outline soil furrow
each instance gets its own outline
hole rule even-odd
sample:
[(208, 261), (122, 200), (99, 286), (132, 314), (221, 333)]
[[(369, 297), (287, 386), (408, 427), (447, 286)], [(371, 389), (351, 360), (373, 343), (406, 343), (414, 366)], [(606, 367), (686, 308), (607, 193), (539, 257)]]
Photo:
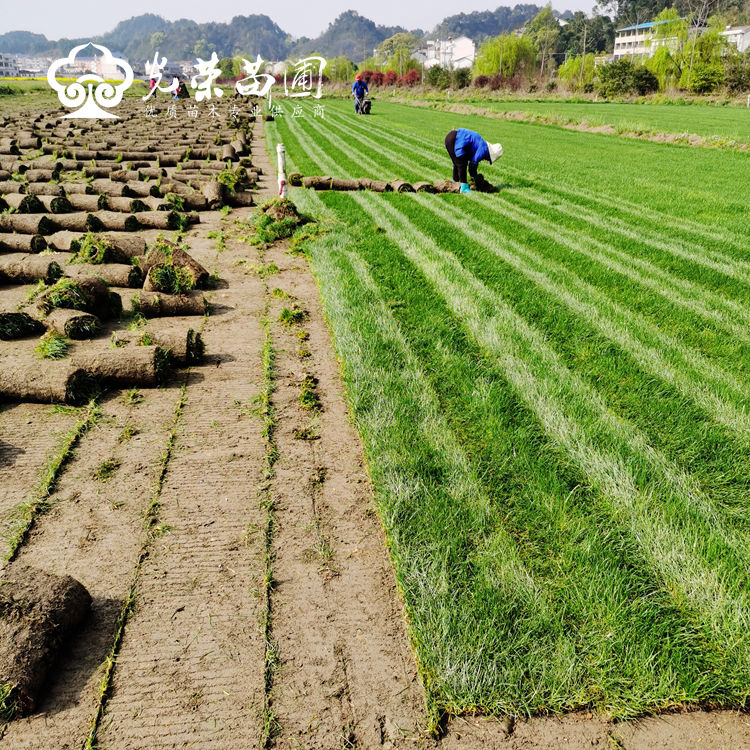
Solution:
[[(262, 601), (253, 594), (259, 589), (262, 564), (262, 516), (255, 497), (264, 455), (260, 421), (252, 413), (252, 404), (261, 384), (260, 350), (263, 333), (257, 310), (263, 288), (256, 277), (243, 275), (232, 266), (232, 252), (216, 255), (217, 271), (229, 284), (213, 296), (222, 313), (208, 319), (204, 332), (209, 364), (192, 376), (180, 432), (164, 483), (156, 531), (160, 533), (143, 565), (137, 588), (136, 610), (128, 623), (114, 676), (113, 689), (98, 736), (101, 748), (205, 747), (256, 747), (260, 734), (259, 719), (263, 702), (263, 640), (260, 628)], [(197, 257), (214, 252), (210, 241), (196, 237), (190, 243)]]

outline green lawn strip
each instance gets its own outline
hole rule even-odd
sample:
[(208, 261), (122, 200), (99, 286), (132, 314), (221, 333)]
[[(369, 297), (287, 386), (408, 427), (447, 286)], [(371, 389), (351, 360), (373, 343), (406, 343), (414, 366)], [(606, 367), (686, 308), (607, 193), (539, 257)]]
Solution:
[[(456, 319), (426, 282), (415, 283), (418, 274), (392, 242), (367, 226), (352, 242), (368, 263), (360, 265), (384, 284), (383, 297), (423, 364), (422, 374), (439, 395), (441, 408), (464, 445), (495, 504), (499, 522), (514, 533), (524, 561), (556, 614), (551, 630), (532, 631), (533, 613), (515, 612), (507, 633), (497, 631), (503, 621), (497, 614), (497, 587), (493, 580), (479, 590), (477, 582), (455, 574), (452, 596), (466, 595), (467, 601), (457, 602), (455, 617), (463, 619), (467, 607), (479, 621), (474, 628), (449, 627), (446, 642), (428, 654), (438, 661), (435, 678), (453, 708), (478, 706), (500, 711), (510, 696), (515, 710), (528, 710), (530, 698), (535, 704), (531, 710), (558, 710), (591, 703), (624, 715), (675, 700), (693, 700), (702, 690), (713, 691), (701, 674), (707, 665), (705, 654), (691, 651), (699, 639), (642, 562), (624, 522), (613, 522), (605, 505), (596, 506), (596, 494), (579, 486), (574, 467), (546, 441), (535, 420), (478, 347), (467, 339)], [(369, 384), (360, 370), (349, 372), (350, 359), (342, 352), (348, 392), (353, 388), (364, 392), (363, 405), (354, 399), (355, 416), (367, 446), (384, 437), (382, 428), (370, 434), (358, 415), (373, 402), (367, 394), (381, 382), (388, 363), (369, 363), (374, 370)], [(378, 307), (350, 277), (335, 282), (351, 297), (341, 317), (357, 317)], [(361, 340), (352, 351), (385, 358), (389, 352), (379, 353), (368, 330), (348, 334)], [(416, 441), (408, 442), (410, 414), (394, 408), (406, 423), (386, 430), (390, 440), (403, 429), (407, 450), (416, 451)], [(478, 543), (463, 563), (478, 574), (484, 566)], [(466, 665), (459, 670), (446, 663), (446, 654), (458, 648)], [(326, 204), (335, 200), (342, 215), (356, 215), (352, 208), (340, 205), (346, 196), (326, 196)], [(402, 523), (388, 531), (408, 544), (409, 529)], [(417, 470), (435, 480), (438, 468), (428, 462), (419, 464)], [(458, 540), (476, 540), (469, 530), (454, 524)], [(374, 476), (378, 474), (380, 457), (368, 451)], [(409, 610), (413, 625), (418, 630), (423, 621)], [(425, 511), (409, 522), (425, 523)], [(681, 673), (678, 686), (669, 678)], [(321, 280), (325, 298), (329, 287)], [(409, 549), (418, 556), (420, 545)], [(519, 684), (515, 675), (527, 675)], [(477, 670), (470, 668), (480, 658)]]
[[(476, 203), (469, 207), (446, 201), (437, 202), (419, 195), (417, 199), (425, 213), (443, 217), (463, 236), (470, 237), (487, 251), (517, 269), (541, 288), (547, 290), (612, 341), (627, 350), (646, 369), (672, 383), (708, 412), (710, 417), (725, 425), (739, 436), (748, 436), (746, 413), (750, 384), (744, 374), (747, 369), (748, 351), (736, 338), (713, 331), (702, 321), (642, 289), (632, 288), (626, 277), (617, 285), (617, 276), (608, 269), (592, 263), (574, 264), (565, 244), (560, 241), (560, 229), (552, 229), (539, 238), (539, 220), (518, 226), (513, 222), (489, 222), (483, 214), (483, 206)], [(647, 314), (638, 313), (644, 307)]]
[(747, 112), (744, 108), (723, 106), (682, 106), (671, 104), (657, 104), (598, 102), (531, 101), (526, 100), (500, 101), (489, 100), (465, 103), (469, 106), (503, 113), (520, 111), (531, 117), (542, 116), (557, 118), (562, 122), (577, 124), (585, 122), (591, 125), (610, 125), (619, 131), (646, 134), (670, 133), (675, 134), (689, 133), (709, 138), (715, 136), (725, 139), (733, 139), (745, 143), (750, 142), (747, 133)]
[[(601, 283), (609, 285), (614, 296), (623, 294), (622, 304), (630, 304), (646, 314), (658, 313), (662, 303), (656, 299), (661, 297), (703, 323), (696, 323), (695, 330), (699, 330), (708, 323), (712, 328), (730, 334), (740, 342), (749, 342), (750, 336), (747, 325), (750, 320), (750, 310), (740, 301), (734, 300), (720, 292), (705, 288), (700, 282), (677, 276), (647, 260), (631, 253), (631, 246), (627, 243), (621, 248), (594, 238), (580, 225), (568, 226), (572, 220), (563, 214), (556, 217), (554, 209), (547, 216), (531, 201), (531, 207), (524, 207), (530, 202), (523, 198), (501, 196), (492, 201), (493, 222), (498, 214), (502, 214), (532, 231), (546, 236), (547, 240), (542, 246), (555, 241), (573, 251), (567, 261), (584, 276), (588, 273), (596, 274), (599, 269), (610, 274), (609, 282), (600, 272)], [(480, 197), (476, 202), (487, 209), (486, 201)], [(473, 210), (473, 206), (466, 206), (467, 213)]]
[[(499, 296), (491, 293), (451, 255), (434, 244), (408, 221), (401, 232), (389, 220), (380, 199), (371, 214), (380, 225), (387, 227), (410, 259), (427, 275), (480, 345), (486, 347), (522, 398), (533, 410), (553, 443), (578, 465), (590, 485), (599, 492), (614, 516), (626, 518), (656, 576), (665, 582), (678, 604), (692, 613), (710, 640), (715, 640), (732, 665), (748, 663), (750, 608), (742, 572), (748, 568), (731, 534), (714, 516), (714, 509), (700, 496), (692, 492), (688, 482), (628, 423), (614, 417), (598, 393), (589, 388), (567, 368), (545, 338)], [(357, 201), (366, 208), (368, 195)]]
[(37, 486), (31, 497), (13, 510), (8, 521), (8, 531), (7, 546), (4, 556), (5, 561), (12, 561), (25, 541), (37, 518), (50, 508), (49, 499), (55, 488), (58, 479), (72, 456), (79, 441), (101, 417), (97, 402), (93, 401), (81, 410), (81, 416), (71, 430), (64, 435), (59, 448), (49, 459), (43, 469)]
[[(521, 259), (527, 254), (521, 246), (512, 253), (497, 247), (491, 236), (469, 231), (453, 220), (453, 215), (430, 211), (418, 197), (423, 206), (405, 204), (401, 209), (412, 225), (452, 254), (489, 289), (496, 292), (526, 319), (534, 322), (569, 369), (573, 371), (605, 400), (607, 410), (637, 427), (650, 444), (690, 478), (689, 495), (698, 494), (696, 504), (705, 506), (709, 524), (727, 524), (722, 507), (733, 522), (724, 534), (727, 542), (738, 549), (750, 567), (750, 547), (745, 538), (750, 529), (750, 514), (744, 500), (750, 487), (745, 468), (750, 452), (750, 423), (743, 408), (737, 408), (731, 398), (744, 402), (747, 390), (726, 388), (711, 392), (701, 374), (690, 371), (690, 361), (678, 352), (673, 361), (666, 360), (668, 349), (639, 343), (643, 335), (629, 314), (621, 322), (609, 313), (605, 301), (597, 308), (589, 301), (596, 296), (572, 284), (563, 269), (563, 281), (553, 281), (549, 261), (540, 260), (535, 266)], [(658, 461), (651, 469), (655, 475), (660, 470)], [(535, 284), (534, 293), (529, 293), (529, 281)], [(498, 266), (498, 258), (508, 265)]]
[(143, 533), (143, 541), (135, 563), (131, 584), (115, 624), (114, 636), (110, 650), (103, 664), (103, 672), (99, 684), (97, 709), (90, 721), (88, 731), (82, 746), (84, 750), (94, 750), (99, 747), (97, 735), (109, 698), (117, 660), (128, 619), (135, 609), (138, 583), (143, 565), (150, 553), (153, 542), (159, 535), (157, 526), (161, 505), (161, 494), (173, 452), (179, 427), (187, 398), (187, 382), (182, 385), (174, 411), (173, 421), (163, 450), (159, 459), (159, 470), (149, 502), (144, 512)]
[[(620, 239), (626, 250), (619, 249), (592, 237), (590, 243), (596, 248), (604, 251), (613, 257), (630, 264), (633, 253), (637, 254), (644, 243), (638, 235), (639, 228), (635, 226), (631, 229), (626, 229), (629, 235)], [(567, 215), (564, 220), (574, 225), (570, 230), (576, 232), (577, 243), (586, 242), (587, 234), (593, 234), (599, 224), (600, 233), (606, 239), (611, 239), (607, 223), (597, 217), (588, 216), (578, 220)], [(504, 193), (500, 196), (482, 196), (486, 204), (494, 203), (500, 208), (504, 204), (525, 203), (540, 203), (534, 197), (533, 192), (518, 191), (517, 194)], [(686, 264), (689, 270), (691, 265), (677, 260), (663, 248), (651, 250), (667, 268), (661, 274), (661, 281), (670, 282), (673, 276), (670, 272), (676, 268), (684, 272)], [(732, 286), (732, 281), (723, 274), (716, 273), (713, 278), (715, 285), (723, 290), (721, 298), (712, 301), (728, 305), (734, 317), (742, 308), (724, 299), (728, 286)], [(653, 277), (660, 273), (660, 268), (647, 260), (637, 259), (635, 262), (648, 272), (643, 279), (653, 286), (660, 286)], [(684, 299), (688, 305), (693, 306), (692, 300), (697, 296), (703, 296), (701, 289), (677, 277), (674, 277), (690, 295)], [(705, 268), (692, 267), (692, 276), (705, 282), (707, 275)], [(533, 213), (546, 210), (540, 205), (534, 205), (529, 213), (532, 223), (536, 218)], [(734, 285), (738, 292), (745, 293), (746, 286), (737, 281)], [(690, 251), (695, 257), (700, 259), (700, 250), (696, 247)], [(730, 274), (735, 270), (728, 262), (723, 265)], [(552, 206), (549, 211), (563, 212), (564, 208)], [(550, 225), (559, 226), (559, 219), (555, 222), (549, 221)], [(352, 148), (356, 151), (360, 148), (353, 144)], [(337, 154), (332, 144), (330, 150)], [(627, 272), (632, 273), (631, 269), (626, 265)], [(488, 220), (492, 220), (496, 217), (487, 216)], [(558, 195), (556, 203), (561, 203)], [(596, 255), (601, 259), (601, 251)], [(737, 332), (736, 326), (732, 332)]]
[(476, 116), (460, 116), (384, 102), (383, 112), (364, 125), (354, 125), (380, 131), (388, 146), (401, 146), (408, 158), (427, 158), (421, 149), (443, 161), (446, 176), (450, 176), (450, 163), (443, 147), (443, 137), (452, 127), (468, 127), (479, 131), (486, 139), (502, 141), (506, 155), (494, 166), (482, 165), (491, 182), (500, 183), (507, 174), (519, 179), (540, 179), (551, 184), (570, 185), (593, 196), (607, 197), (613, 211), (630, 202), (631, 209), (650, 216), (661, 215), (666, 231), (674, 221), (688, 221), (694, 226), (729, 227), (741, 236), (750, 237), (750, 229), (742, 219), (747, 202), (746, 174), (750, 163), (750, 154), (695, 149), (647, 142), (614, 139), (599, 135), (552, 129), (541, 126), (490, 120)]
[(535, 191), (515, 190), (514, 199), (527, 199), (534, 202), (542, 211), (551, 208), (568, 217), (568, 221), (579, 222), (588, 228), (589, 234), (613, 245), (628, 244), (632, 255), (640, 255), (671, 272), (701, 281), (708, 286), (718, 289), (729, 287), (728, 292), (733, 296), (748, 296), (748, 282), (750, 278), (750, 264), (740, 250), (730, 253), (709, 249), (705, 243), (692, 243), (674, 231), (664, 232), (656, 228), (651, 228), (634, 219), (624, 221), (611, 215), (604, 215), (599, 211), (584, 207), (571, 201), (564, 201), (558, 192), (552, 195), (542, 195)]
[[(738, 237), (733, 237), (721, 223), (707, 231), (706, 226), (690, 221), (686, 223), (675, 222), (674, 217), (650, 211), (643, 203), (629, 203), (623, 200), (622, 194), (604, 195), (601, 190), (591, 191), (562, 187), (565, 181), (570, 182), (570, 169), (546, 182), (533, 173), (515, 169), (506, 158), (492, 168), (485, 164), (481, 167), (491, 180), (502, 185), (510, 178), (510, 185), (524, 189), (545, 190), (552, 192), (555, 200), (559, 202), (563, 193), (574, 206), (580, 206), (582, 202), (591, 202), (593, 209), (608, 216), (619, 215), (637, 232), (650, 232), (652, 238), (671, 249), (667, 240), (674, 235), (678, 243), (692, 242), (697, 258), (701, 258), (705, 246), (713, 246), (718, 251), (726, 251), (729, 243), (742, 253), (747, 243)], [(442, 145), (442, 132), (435, 132), (431, 139), (411, 137), (398, 130), (395, 124), (385, 127), (382, 122), (364, 118), (346, 119), (334, 116), (329, 119), (358, 136), (349, 143), (354, 148), (367, 154), (388, 155), (384, 168), (390, 170), (399, 165), (402, 172), (407, 170), (410, 177), (431, 178), (449, 176), (450, 165)], [(700, 161), (694, 158), (684, 158), (678, 166), (682, 173), (694, 164), (700, 170)], [(376, 142), (362, 137), (368, 132)], [(685, 232), (694, 232), (697, 236), (691, 237)], [(371, 176), (379, 176), (374, 170)], [(647, 226), (646, 215), (651, 226)]]

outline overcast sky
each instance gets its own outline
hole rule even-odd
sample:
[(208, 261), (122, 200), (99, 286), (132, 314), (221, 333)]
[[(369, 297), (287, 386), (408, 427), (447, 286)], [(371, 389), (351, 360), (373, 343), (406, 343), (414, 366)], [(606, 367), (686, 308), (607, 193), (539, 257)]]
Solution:
[[(445, 17), (460, 12), (494, 9), (500, 5), (512, 6), (522, 1), (544, 5), (544, 0), (464, 0), (460, 4), (453, 0), (434, 0), (418, 3), (406, 3), (402, 0), (380, 0), (366, 4), (366, 10), (349, 0), (290, 0), (285, 3), (271, 0), (265, 3), (230, 0), (121, 0), (115, 2), (104, 0), (0, 0), (0, 33), (16, 30), (25, 30), (44, 34), (51, 39), (93, 36), (110, 31), (119, 21), (148, 12), (156, 13), (169, 20), (189, 18), (198, 22), (226, 22), (236, 15), (264, 14), (269, 16), (283, 29), (294, 36), (317, 37), (343, 10), (354, 9), (378, 24), (430, 30)], [(557, 10), (583, 10), (590, 13), (594, 0), (552, 0), (552, 7)]]

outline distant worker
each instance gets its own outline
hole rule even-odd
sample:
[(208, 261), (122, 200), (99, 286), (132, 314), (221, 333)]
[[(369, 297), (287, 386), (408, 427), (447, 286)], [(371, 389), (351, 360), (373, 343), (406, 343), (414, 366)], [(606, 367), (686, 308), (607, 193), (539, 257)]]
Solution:
[(489, 144), (476, 132), (463, 128), (450, 130), (445, 139), (445, 146), (453, 163), (453, 181), (461, 183), (460, 193), (467, 193), (471, 192), (467, 177), (467, 168), (469, 174), (476, 182), (478, 163), (483, 160), (488, 160), (491, 164), (503, 154), (501, 143)]
[(360, 74), (357, 74), (352, 89), (355, 99), (355, 114), (363, 113), (363, 106), (365, 98), (368, 93), (368, 86)]

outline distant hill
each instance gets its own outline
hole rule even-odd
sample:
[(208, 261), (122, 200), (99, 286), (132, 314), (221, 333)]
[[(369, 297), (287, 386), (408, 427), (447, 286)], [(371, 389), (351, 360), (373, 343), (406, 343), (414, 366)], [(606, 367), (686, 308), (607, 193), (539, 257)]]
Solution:
[(433, 38), (445, 38), (449, 36), (467, 36), (476, 42), (508, 32), (520, 27), (532, 19), (542, 10), (541, 6), (528, 4), (514, 6), (513, 8), (502, 6), (493, 11), (477, 11), (469, 13), (461, 13), (445, 18), (433, 31), (429, 36)]
[(355, 11), (349, 10), (338, 16), (319, 37), (313, 39), (303, 38), (298, 41), (293, 50), (296, 55), (304, 55), (316, 52), (328, 57), (344, 56), (353, 60), (361, 60), (372, 55), (373, 49), (386, 39), (397, 33), (407, 31), (402, 26), (393, 27), (379, 26)]
[[(379, 26), (351, 9), (338, 16), (319, 37), (295, 40), (266, 15), (237, 16), (227, 23), (200, 23), (187, 19), (168, 20), (151, 12), (121, 22), (111, 31), (91, 40), (105, 45), (114, 52), (123, 53), (132, 65), (142, 64), (157, 51), (172, 61), (209, 57), (214, 50), (220, 58), (242, 54), (253, 56), (260, 54), (264, 60), (273, 61), (315, 53), (328, 57), (344, 56), (357, 61), (369, 56), (382, 41), (397, 33), (407, 31), (402, 26)], [(488, 36), (494, 36), (522, 26), (542, 9), (536, 5), (517, 5), (513, 7), (499, 7), (494, 11), (463, 13), (445, 18), (429, 36), (436, 37), (465, 35), (478, 42)], [(46, 36), (25, 31), (13, 31), (0, 35), (0, 52), (15, 54), (45, 54), (59, 56), (66, 55), (72, 47), (89, 39), (70, 39), (48, 40)], [(421, 30), (415, 30), (420, 37), (424, 35)]]

